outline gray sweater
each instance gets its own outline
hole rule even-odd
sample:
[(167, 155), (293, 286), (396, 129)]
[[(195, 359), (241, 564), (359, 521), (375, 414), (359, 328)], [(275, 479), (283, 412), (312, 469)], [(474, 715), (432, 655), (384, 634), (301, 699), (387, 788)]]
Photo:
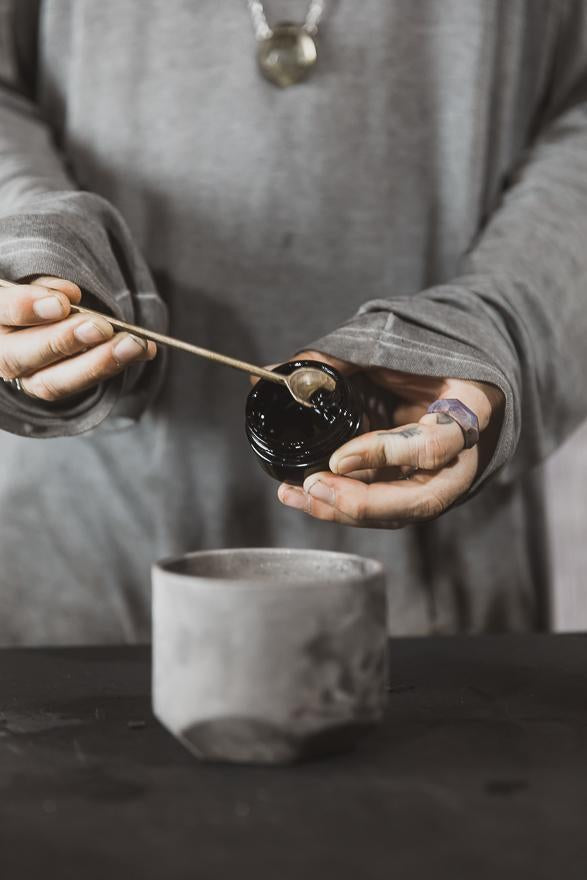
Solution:
[[(389, 570), (390, 632), (411, 633), (522, 629), (544, 624), (547, 614), (548, 572), (539, 463), (587, 414), (587, 3), (577, 0), (342, 0), (329, 5), (321, 28), (319, 68), (307, 83), (282, 92), (261, 79), (255, 68), (252, 27), (243, 0), (3, 0), (0, 4), (0, 275), (15, 279), (38, 273), (61, 275), (81, 284), (87, 302), (111, 308), (119, 316), (258, 363), (276, 362), (309, 345), (362, 365), (493, 382), (506, 394), (506, 412), (495, 456), (469, 499), (433, 523), (393, 531), (355, 530), (315, 521), (278, 505), (275, 485), (258, 468), (244, 438), (245, 376), (177, 353), (131, 371), (73, 403), (42, 405), (0, 387), (0, 643), (133, 641), (149, 634), (149, 566), (157, 557), (199, 548), (247, 545), (309, 546), (353, 551), (380, 558)], [(305, 0), (266, 0), (270, 20), (303, 18)]]

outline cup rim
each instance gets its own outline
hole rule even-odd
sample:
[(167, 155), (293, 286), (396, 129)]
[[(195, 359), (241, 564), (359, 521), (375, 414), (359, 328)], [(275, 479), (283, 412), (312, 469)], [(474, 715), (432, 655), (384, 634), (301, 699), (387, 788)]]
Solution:
[[(268, 556), (315, 557), (358, 563), (363, 567), (363, 571), (350, 571), (330, 579), (327, 574), (323, 578), (325, 585), (334, 586), (360, 581), (366, 583), (384, 576), (384, 565), (378, 560), (352, 553), (308, 548), (264, 547), (236, 547), (195, 551), (163, 558), (152, 564), (152, 574), (162, 574), (166, 577), (193, 583), (215, 581), (224, 585), (234, 585), (253, 584), (262, 588), (271, 584), (271, 579), (230, 577), (219, 575), (196, 574), (178, 569), (191, 559), (215, 558), (241, 553), (252, 554), (256, 553)], [(320, 577), (300, 575), (287, 580), (287, 586), (308, 584), (314, 586), (321, 581)]]

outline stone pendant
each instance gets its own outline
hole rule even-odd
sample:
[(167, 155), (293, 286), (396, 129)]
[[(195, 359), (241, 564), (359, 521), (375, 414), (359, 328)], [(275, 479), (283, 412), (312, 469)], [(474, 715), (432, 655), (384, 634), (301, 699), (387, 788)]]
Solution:
[(272, 35), (258, 42), (257, 59), (263, 75), (272, 83), (283, 88), (299, 82), (305, 79), (317, 61), (317, 51), (315, 42), (311, 35), (300, 25), (288, 23), (282, 23), (275, 26), (272, 30)]

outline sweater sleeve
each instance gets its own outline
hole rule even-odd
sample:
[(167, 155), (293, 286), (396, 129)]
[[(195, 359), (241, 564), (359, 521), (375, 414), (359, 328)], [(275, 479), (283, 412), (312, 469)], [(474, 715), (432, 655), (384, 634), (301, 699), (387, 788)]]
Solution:
[[(30, 0), (14, 0), (0, 4), (0, 276), (14, 281), (38, 274), (59, 276), (79, 284), (84, 294), (84, 301), (127, 321), (163, 331), (167, 323), (166, 306), (158, 294), (148, 268), (119, 212), (102, 197), (78, 189), (53, 139), (51, 128), (42, 118), (33, 98), (32, 88), (38, 5)], [(158, 391), (164, 367), (162, 352), (152, 363), (134, 366), (75, 401), (47, 405), (17, 393), (0, 381), (0, 429), (31, 437), (48, 437), (78, 434), (92, 429), (110, 415), (112, 425), (126, 425), (137, 419)]]
[(573, 431), (587, 415), (587, 213), (587, 4), (580, 0), (565, 4), (559, 35), (556, 71), (536, 136), (511, 177), (498, 206), (465, 257), (457, 278), (411, 296), (367, 301), (352, 320), (332, 333), (311, 343), (310, 347), (364, 366), (381, 366), (416, 374), (461, 378), (492, 383), (501, 389), (506, 399), (505, 415), (494, 457), (471, 491), (499, 470), (498, 481), (508, 481), (542, 460)]

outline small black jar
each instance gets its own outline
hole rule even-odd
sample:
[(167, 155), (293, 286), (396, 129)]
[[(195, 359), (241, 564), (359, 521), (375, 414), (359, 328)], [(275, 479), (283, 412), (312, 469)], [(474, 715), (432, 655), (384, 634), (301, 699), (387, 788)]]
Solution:
[(359, 433), (362, 421), (362, 405), (351, 383), (330, 366), (318, 361), (303, 360), (285, 363), (274, 368), (275, 372), (287, 375), (300, 367), (316, 367), (333, 377), (337, 383), (333, 392), (321, 390), (314, 395), (315, 407), (309, 408), (296, 402), (285, 386), (261, 379), (249, 393), (246, 406), (246, 432), (249, 442), (261, 465), (269, 475), (280, 481), (300, 486), (308, 476), (319, 471), (327, 470), (330, 457), (335, 450)]

